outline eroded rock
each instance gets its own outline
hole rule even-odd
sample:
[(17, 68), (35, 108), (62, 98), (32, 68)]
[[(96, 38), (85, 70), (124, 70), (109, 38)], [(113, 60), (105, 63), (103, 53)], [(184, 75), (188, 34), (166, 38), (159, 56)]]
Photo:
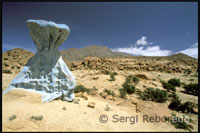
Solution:
[(47, 102), (59, 98), (63, 99), (61, 100), (72, 101), (74, 98), (74, 93), (73, 89), (75, 88), (76, 84), (75, 79), (73, 75), (63, 60), (58, 48), (67, 38), (70, 32), (69, 27), (64, 24), (57, 24), (51, 21), (37, 20), (28, 20), (27, 23), (33, 41), (37, 48), (37, 52), (28, 62), (21, 71), (11, 83), (9, 87), (3, 92), (4, 94), (13, 89), (26, 89), (32, 91), (36, 91), (42, 95), (42, 102)]

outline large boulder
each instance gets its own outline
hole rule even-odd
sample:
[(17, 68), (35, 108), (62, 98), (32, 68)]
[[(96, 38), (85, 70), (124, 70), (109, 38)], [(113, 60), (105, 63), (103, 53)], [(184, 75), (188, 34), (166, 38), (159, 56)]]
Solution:
[(64, 24), (57, 24), (51, 21), (37, 20), (28, 20), (27, 23), (33, 41), (37, 48), (37, 52), (28, 62), (17, 76), (11, 83), (9, 87), (3, 92), (4, 94), (13, 89), (26, 89), (32, 91), (39, 92), (42, 96), (42, 102), (47, 102), (59, 98), (63, 99), (61, 100), (72, 101), (74, 98), (74, 93), (73, 89), (75, 88), (76, 84), (75, 79), (73, 75), (63, 60), (58, 48), (67, 38), (70, 32), (69, 27)]

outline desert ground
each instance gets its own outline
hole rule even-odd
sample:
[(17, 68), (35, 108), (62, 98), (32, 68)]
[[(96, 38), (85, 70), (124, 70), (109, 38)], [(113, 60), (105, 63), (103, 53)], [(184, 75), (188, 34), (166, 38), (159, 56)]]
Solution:
[[(48, 103), (43, 103), (42, 104), (40, 94), (31, 92), (24, 90), (12, 90), (3, 96), (2, 101), (2, 123), (3, 131), (165, 131), (186, 132), (189, 130), (177, 129), (169, 122), (143, 122), (144, 115), (152, 116), (155, 117), (155, 115), (162, 117), (165, 116), (170, 116), (174, 112), (176, 115), (181, 116), (185, 115), (191, 118), (193, 122), (189, 123), (193, 127), (192, 131), (198, 131), (198, 115), (178, 112), (168, 108), (169, 100), (165, 103), (158, 103), (151, 101), (144, 101), (138, 98), (138, 97), (135, 93), (127, 96), (127, 99), (123, 99), (119, 97), (119, 89), (125, 80), (126, 76), (131, 74), (135, 75), (142, 74), (148, 78), (139, 78), (139, 82), (136, 86), (137, 89), (143, 90), (148, 87), (154, 87), (164, 90), (159, 80), (167, 80), (174, 77), (178, 78), (183, 82), (189, 82), (190, 77), (183, 76), (183, 73), (173, 73), (134, 71), (114, 71), (119, 74), (115, 76), (116, 80), (114, 81), (109, 81), (110, 77), (111, 76), (103, 74), (98, 70), (73, 70), (72, 72), (76, 79), (77, 85), (82, 85), (88, 88), (92, 88), (94, 87), (98, 90), (93, 94), (88, 95), (87, 99), (80, 97), (76, 97), (74, 102), (68, 102), (60, 100), (55, 100)], [(183, 88), (176, 88), (176, 94), (184, 101), (190, 101), (198, 104), (198, 98), (199, 97), (182, 93)], [(3, 73), (2, 77), (3, 79), (2, 86), (3, 90), (7, 88), (9, 84), (16, 75), (18, 73), (10, 74)], [(103, 97), (99, 94), (106, 88), (115, 92), (116, 96), (111, 100)], [(109, 120), (105, 123), (100, 122), (100, 116), (105, 114)], [(30, 118), (33, 116), (42, 116), (43, 119), (39, 120), (34, 120)], [(95, 103), (95, 108), (90, 108), (86, 105), (91, 102)], [(113, 117), (114, 115), (118, 118), (123, 117), (121, 121), (115, 122)], [(138, 118), (133, 125), (133, 119), (129, 120), (131, 116), (139, 117)], [(11, 120), (12, 115), (15, 115), (15, 119)], [(197, 82), (198, 78), (195, 78), (193, 82)], [(105, 108), (109, 106), (109, 111)]]

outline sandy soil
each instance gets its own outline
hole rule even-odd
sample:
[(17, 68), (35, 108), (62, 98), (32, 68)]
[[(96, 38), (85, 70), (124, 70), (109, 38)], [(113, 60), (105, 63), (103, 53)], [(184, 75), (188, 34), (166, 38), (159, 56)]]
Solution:
[[(13, 90), (2, 96), (2, 103), (3, 113), (2, 122), (3, 131), (186, 131), (188, 130), (177, 129), (169, 122), (143, 122), (144, 115), (152, 116), (155, 117), (155, 115), (162, 117), (165, 116), (171, 116), (172, 110), (168, 109), (167, 104), (169, 103), (162, 104), (149, 101), (145, 101), (139, 100), (135, 94), (128, 96), (128, 99), (125, 100), (117, 97), (115, 101), (104, 99), (98, 95), (93, 96), (89, 95), (88, 101), (82, 98), (76, 97), (80, 100), (79, 104), (59, 100), (55, 100), (51, 102), (47, 103), (41, 103), (41, 98), (39, 94), (31, 92), (24, 90)], [(122, 72), (118, 71), (118, 75), (116, 77), (116, 81), (109, 81), (110, 77), (107, 75), (99, 74), (98, 71), (84, 70), (75, 70), (77, 71), (72, 71), (76, 78), (77, 85), (81, 84), (89, 88), (97, 87), (98, 93), (102, 92), (106, 88), (114, 91), (118, 96), (118, 88), (120, 88), (125, 79), (125, 75), (140, 73), (142, 72), (131, 72), (133, 71)], [(167, 79), (175, 76), (182, 77), (181, 75), (166, 74), (160, 73), (150, 73), (145, 73), (153, 79), (151, 80), (147, 80), (141, 79), (139, 83), (136, 87), (142, 90), (146, 87), (156, 87), (162, 89), (162, 87), (159, 81), (159, 78), (168, 80)], [(9, 84), (15, 76), (11, 74), (3, 74), (3, 84), (2, 88), (5, 89)], [(198, 97), (188, 95), (178, 92), (182, 99), (189, 100), (194, 102), (198, 102)], [(193, 131), (198, 131), (198, 116), (193, 114), (192, 115), (184, 114), (191, 117), (194, 121), (193, 126), (194, 127)], [(34, 115), (42, 115), (44, 118), (40, 121), (34, 121), (29, 118)], [(108, 122), (102, 124), (99, 119), (101, 115), (106, 115), (108, 118)], [(95, 102), (96, 104), (95, 108), (90, 108), (86, 106), (90, 102)], [(121, 116), (121, 122), (113, 122), (114, 118), (113, 119), (114, 114), (118, 121)], [(9, 116), (16, 115), (16, 119), (12, 120), (9, 120)], [(110, 107), (110, 111), (106, 111), (105, 108), (107, 105)], [(133, 120), (134, 116), (136, 121), (133, 125)], [(181, 116), (184, 113), (175, 113)], [(94, 80), (94, 77), (98, 77), (98, 79)], [(136, 107), (140, 111), (138, 112), (136, 111)], [(63, 107), (66, 107), (66, 110), (63, 110)], [(133, 104), (132, 101), (135, 103), (137, 104)]]

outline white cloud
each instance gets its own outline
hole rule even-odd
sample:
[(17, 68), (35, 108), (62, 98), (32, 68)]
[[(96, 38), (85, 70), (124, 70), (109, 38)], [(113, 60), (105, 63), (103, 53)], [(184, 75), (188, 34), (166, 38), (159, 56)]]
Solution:
[(191, 47), (184, 50), (182, 50), (176, 53), (183, 53), (195, 58), (198, 58), (198, 43), (196, 43), (191, 46)]
[(149, 42), (147, 41), (147, 37), (143, 36), (142, 36), (140, 40), (139, 38), (136, 42), (136, 45), (140, 45), (145, 46), (143, 45), (153, 44), (153, 42)]
[(135, 47), (121, 48), (117, 48), (111, 50), (114, 51), (126, 53), (134, 55), (145, 56), (167, 56), (171, 54), (171, 50), (161, 50), (159, 46), (150, 46), (145, 49), (144, 47)]
[(142, 38), (137, 40), (136, 44), (139, 45), (147, 45), (149, 43), (146, 41), (147, 37), (143, 36), (142, 37)]

